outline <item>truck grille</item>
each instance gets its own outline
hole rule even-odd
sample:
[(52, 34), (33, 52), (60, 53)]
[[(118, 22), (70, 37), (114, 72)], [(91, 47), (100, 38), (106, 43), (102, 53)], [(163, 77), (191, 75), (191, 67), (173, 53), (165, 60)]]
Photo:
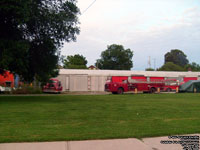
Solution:
[(110, 84), (109, 86), (109, 84), (105, 84), (105, 91), (109, 91)]

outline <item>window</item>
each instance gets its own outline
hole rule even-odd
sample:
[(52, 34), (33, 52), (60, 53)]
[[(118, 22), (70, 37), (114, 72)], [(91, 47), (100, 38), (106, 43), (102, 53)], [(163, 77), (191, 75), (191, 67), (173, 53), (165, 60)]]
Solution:
[(13, 82), (9, 81), (6, 81), (5, 84), (6, 82), (6, 87), (11, 87), (11, 83)]

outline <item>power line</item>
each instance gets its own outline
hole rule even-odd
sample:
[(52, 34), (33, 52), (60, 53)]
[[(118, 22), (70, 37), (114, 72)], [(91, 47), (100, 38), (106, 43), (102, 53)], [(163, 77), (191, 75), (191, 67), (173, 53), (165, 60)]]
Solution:
[(95, 0), (94, 0), (82, 13), (82, 16), (93, 4), (97, 1)]

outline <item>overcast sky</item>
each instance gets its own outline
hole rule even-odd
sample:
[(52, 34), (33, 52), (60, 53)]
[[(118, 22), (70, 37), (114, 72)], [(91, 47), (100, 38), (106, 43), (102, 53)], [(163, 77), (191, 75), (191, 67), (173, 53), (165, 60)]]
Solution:
[[(150, 56), (151, 60), (151, 68), (163, 66), (164, 60), (164, 54), (168, 52), (172, 49), (181, 49), (186, 55), (190, 62), (195, 62), (200, 64), (200, 0), (96, 0), (96, 2), (84, 13), (79, 18), (81, 31), (77, 38), (77, 42), (66, 43), (62, 49), (62, 55), (66, 55), (82, 54), (88, 61), (88, 65), (94, 65), (97, 59), (99, 59), (102, 51), (106, 50), (107, 45), (116, 44), (124, 45), (125, 49), (130, 48), (134, 53), (133, 60), (134, 66), (131, 70), (145, 70), (145, 68), (149, 67), (148, 62)], [(82, 12), (95, 0), (79, 0), (77, 4), (81, 11)]]

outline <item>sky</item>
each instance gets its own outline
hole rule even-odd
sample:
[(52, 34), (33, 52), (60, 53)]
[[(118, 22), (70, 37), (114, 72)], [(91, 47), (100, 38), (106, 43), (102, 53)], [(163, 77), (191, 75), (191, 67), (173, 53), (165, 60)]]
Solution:
[(100, 59), (101, 52), (107, 49), (107, 45), (118, 44), (123, 45), (125, 49), (130, 48), (134, 54), (132, 61), (133, 61), (133, 68), (130, 70), (145, 70), (145, 68), (158, 68), (162, 66), (164, 62), (164, 55), (172, 49), (181, 49), (187, 56), (189, 62), (195, 62), (200, 64), (200, 0), (97, 0), (88, 10), (87, 7), (95, 0), (78, 0), (77, 5), (82, 13), (79, 17), (80, 27), (81, 32), (77, 37), (76, 42), (65, 43), (63, 48), (61, 50), (61, 54), (66, 56), (70, 55), (79, 54), (85, 56), (88, 62), (87, 66), (94, 65), (97, 59)]

